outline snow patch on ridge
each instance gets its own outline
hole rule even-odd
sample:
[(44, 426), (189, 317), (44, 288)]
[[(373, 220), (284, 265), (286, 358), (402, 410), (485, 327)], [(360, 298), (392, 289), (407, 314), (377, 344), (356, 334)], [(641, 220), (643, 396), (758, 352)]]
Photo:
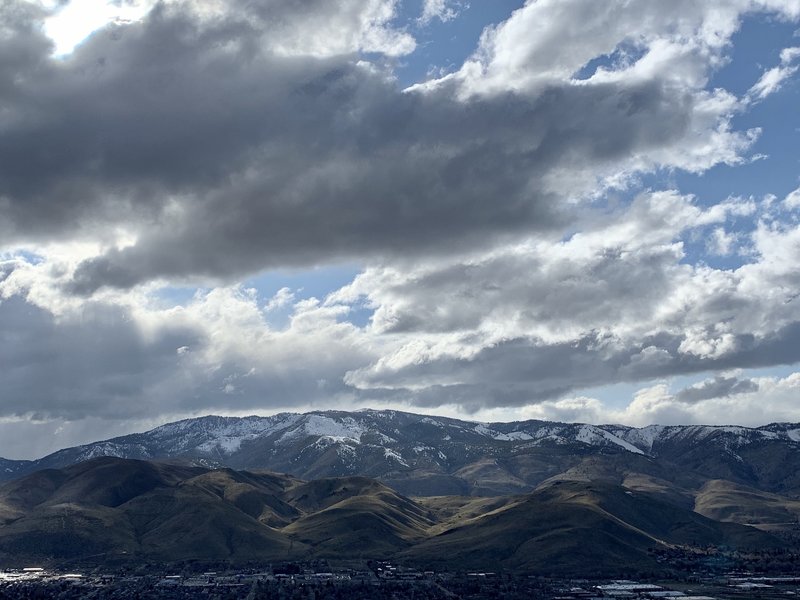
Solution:
[(311, 414), (305, 416), (300, 426), (286, 432), (279, 438), (278, 443), (285, 443), (303, 436), (316, 436), (325, 437), (338, 442), (352, 442), (360, 444), (361, 437), (367, 430), (353, 418), (347, 417), (338, 420), (322, 415)]
[[(86, 449), (80, 456), (80, 460), (89, 460), (101, 457), (107, 457), (126, 458), (131, 455), (131, 447), (127, 445), (122, 445), (110, 442), (102, 442), (86, 447)], [(143, 457), (149, 457), (149, 453), (142, 447), (138, 445), (134, 447), (141, 452)]]
[(529, 433), (518, 431), (514, 431), (507, 433), (500, 432), (490, 428), (484, 423), (479, 423), (472, 428), (478, 434), (500, 441), (525, 441), (535, 439)]
[(408, 463), (397, 453), (390, 449), (386, 448), (384, 451), (384, 458), (393, 460), (406, 467), (409, 467)]
[(603, 429), (590, 425), (582, 425), (578, 431), (575, 437), (578, 441), (591, 445), (595, 445), (599, 442), (605, 441), (618, 446), (630, 452), (638, 454), (645, 454), (642, 450), (617, 436)]
[(641, 449), (651, 452), (655, 443), (661, 436), (665, 429), (663, 425), (651, 425), (641, 428), (628, 429), (621, 437)]
[(181, 421), (161, 426), (147, 433), (152, 438), (166, 444), (170, 452), (179, 453), (193, 449), (208, 454), (216, 452), (226, 455), (232, 454), (240, 449), (243, 442), (270, 435), (293, 425), (303, 416), (286, 412), (268, 417), (211, 417)]

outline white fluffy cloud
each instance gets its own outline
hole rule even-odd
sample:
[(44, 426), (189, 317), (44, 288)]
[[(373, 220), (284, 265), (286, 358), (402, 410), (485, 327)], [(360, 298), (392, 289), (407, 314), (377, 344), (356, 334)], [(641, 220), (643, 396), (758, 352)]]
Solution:
[[(514, 411), (513, 418), (520, 419), (536, 418), (570, 422), (622, 423), (634, 426), (644, 426), (652, 424), (702, 424), (759, 426), (772, 422), (796, 422), (798, 414), (796, 403), (797, 395), (800, 390), (800, 373), (796, 372), (783, 377), (760, 377), (739, 379), (736, 375), (709, 379), (673, 394), (667, 384), (661, 383), (639, 389), (630, 399), (622, 398), (614, 405), (586, 396), (578, 396), (546, 401)], [(688, 392), (699, 392), (700, 399), (692, 399)], [(494, 415), (490, 410), (486, 416)], [(507, 412), (503, 417), (510, 418)]]
[[(256, 4), (236, 2), (228, 3), (210, 0), (182, 4), (181, 0), (167, 0), (161, 5), (182, 5), (204, 20), (224, 19), (230, 10), (245, 14), (262, 33), (260, 43), (280, 55), (327, 57), (362, 51), (397, 56), (408, 54), (415, 49), (415, 40), (411, 35), (390, 25), (397, 12), (397, 0), (338, 0), (334, 3), (309, 0), (298, 2), (291, 0), (266, 0)], [(61, 56), (69, 54), (92, 33), (109, 25), (124, 26), (143, 20), (157, 4), (154, 0), (131, 0), (124, 2), (104, 0), (72, 0), (68, 2), (51, 2), (47, 0), (40, 3), (46, 15), (43, 30), (53, 41), (55, 54)], [(443, 5), (432, 7), (431, 17), (449, 18), (453, 9)]]
[(760, 78), (749, 90), (748, 95), (752, 98), (758, 100), (762, 100), (771, 94), (779, 90), (786, 80), (797, 72), (798, 66), (795, 64), (800, 57), (800, 47), (792, 47), (781, 50), (780, 57), (780, 65), (769, 69), (764, 72)]
[(420, 23), (427, 24), (436, 19), (445, 22), (455, 19), (461, 11), (468, 7), (467, 3), (457, 0), (424, 0), (422, 8), (422, 13), (419, 18)]
[[(37, 415), (41, 418), (141, 418), (159, 412), (177, 414), (208, 410), (248, 410), (309, 405), (322, 400), (336, 402), (338, 396), (353, 396), (342, 384), (342, 373), (374, 358), (375, 341), (365, 339), (357, 328), (343, 319), (349, 309), (344, 306), (324, 306), (314, 299), (294, 302), (287, 326), (277, 330), (269, 325), (266, 314), (274, 307), (262, 305), (254, 290), (240, 287), (218, 288), (196, 294), (185, 306), (161, 307), (156, 296), (111, 295), (89, 302), (61, 302), (48, 269), (17, 263), (2, 265), (11, 271), (0, 282), (0, 317), (4, 333), (0, 350), (6, 370), (2, 416)], [(286, 293), (281, 294), (282, 302), (288, 302)]]
[(721, 0), (712, 4), (681, 0), (666, 3), (644, 0), (606, 3), (600, 6), (590, 0), (530, 0), (506, 21), (484, 31), (478, 50), (459, 72), (446, 77), (459, 82), (465, 94), (489, 94), (513, 90), (541, 92), (554, 81), (574, 80), (576, 75), (596, 59), (606, 57), (608, 65), (600, 65), (578, 84), (618, 81), (625, 79), (651, 79), (657, 74), (679, 89), (702, 87), (708, 75), (708, 68), (724, 63), (724, 49), (739, 26), (742, 14), (752, 11), (770, 12), (783, 18), (796, 19), (800, 12), (800, 5), (794, 0)]
[(684, 263), (683, 239), (699, 231), (723, 229), (730, 216), (751, 210), (750, 200), (730, 200), (703, 211), (691, 199), (671, 192), (642, 195), (627, 208), (589, 220), (585, 229), (562, 241), (537, 241), (468, 259), (416, 267), (384, 267), (369, 269), (328, 301), (343, 301), (363, 297), (375, 308), (372, 331), (396, 340), (396, 349), (369, 366), (349, 373), (345, 381), (361, 389), (387, 389), (400, 396), (407, 394), (428, 405), (459, 401), (474, 408), (530, 403), (595, 386), (731, 367), (752, 367), (794, 362), (800, 357), (790, 348), (799, 341), (800, 306), (795, 301), (799, 282), (792, 264), (800, 258), (800, 228), (762, 221), (747, 237), (753, 260), (734, 271)]
[(788, 194), (785, 198), (783, 202), (786, 207), (791, 210), (795, 209), (800, 208), (800, 188), (797, 188)]

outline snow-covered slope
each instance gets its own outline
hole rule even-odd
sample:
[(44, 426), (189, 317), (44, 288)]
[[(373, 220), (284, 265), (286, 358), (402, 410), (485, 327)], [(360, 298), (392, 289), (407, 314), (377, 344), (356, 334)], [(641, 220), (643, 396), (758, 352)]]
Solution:
[[(797, 458), (800, 468), (800, 424), (774, 424), (760, 428), (699, 426), (652, 426), (637, 428), (615, 425), (570, 424), (535, 420), (510, 423), (480, 423), (394, 411), (363, 410), (354, 412), (283, 413), (270, 416), (230, 417), (210, 416), (169, 423), (147, 432), (65, 449), (36, 461), (0, 461), (0, 479), (8, 479), (40, 468), (59, 467), (100, 456), (146, 459), (179, 460), (201, 465), (281, 471), (304, 477), (314, 477), (362, 474), (405, 485), (410, 481), (437, 481), (428, 492), (454, 486), (456, 493), (470, 492), (490, 479), (494, 488), (506, 492), (521, 491), (564, 469), (572, 468), (590, 456), (615, 457), (616, 463), (639, 469), (653, 461), (680, 466), (684, 463), (751, 484), (765, 469), (750, 464), (767, 450), (791, 462)], [(412, 486), (404, 491), (423, 493)]]

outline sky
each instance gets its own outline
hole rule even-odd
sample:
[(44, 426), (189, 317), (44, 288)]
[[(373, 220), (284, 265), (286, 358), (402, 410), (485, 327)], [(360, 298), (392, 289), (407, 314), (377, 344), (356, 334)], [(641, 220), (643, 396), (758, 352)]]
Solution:
[(800, 419), (800, 0), (528, 0), (226, 0), (7, 0), (0, 4), (0, 457), (34, 458), (67, 446), (143, 430), (174, 419), (209, 414), (241, 415), (329, 409), (390, 408), (486, 421), (533, 419), (629, 424), (762, 424)]

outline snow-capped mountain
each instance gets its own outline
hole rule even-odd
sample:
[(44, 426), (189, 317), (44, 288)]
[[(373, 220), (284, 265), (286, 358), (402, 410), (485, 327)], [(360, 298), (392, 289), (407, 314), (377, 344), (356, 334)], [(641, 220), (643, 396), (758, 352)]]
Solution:
[(512, 493), (529, 490), (548, 478), (580, 473), (643, 472), (663, 480), (672, 480), (671, 472), (732, 480), (772, 491), (800, 490), (800, 480), (795, 481), (800, 465), (800, 424), (773, 424), (758, 428), (703, 426), (652, 426), (637, 428), (615, 425), (572, 424), (532, 420), (512, 423), (482, 423), (385, 410), (364, 410), (353, 412), (329, 411), (241, 418), (210, 416), (169, 423), (149, 431), (66, 449), (35, 461), (0, 461), (0, 479), (8, 479), (42, 468), (57, 468), (100, 456), (183, 461), (209, 466), (226, 466), (238, 469), (268, 469), (307, 478), (360, 474), (379, 478), (407, 494), (426, 495), (443, 493), (476, 494)]

